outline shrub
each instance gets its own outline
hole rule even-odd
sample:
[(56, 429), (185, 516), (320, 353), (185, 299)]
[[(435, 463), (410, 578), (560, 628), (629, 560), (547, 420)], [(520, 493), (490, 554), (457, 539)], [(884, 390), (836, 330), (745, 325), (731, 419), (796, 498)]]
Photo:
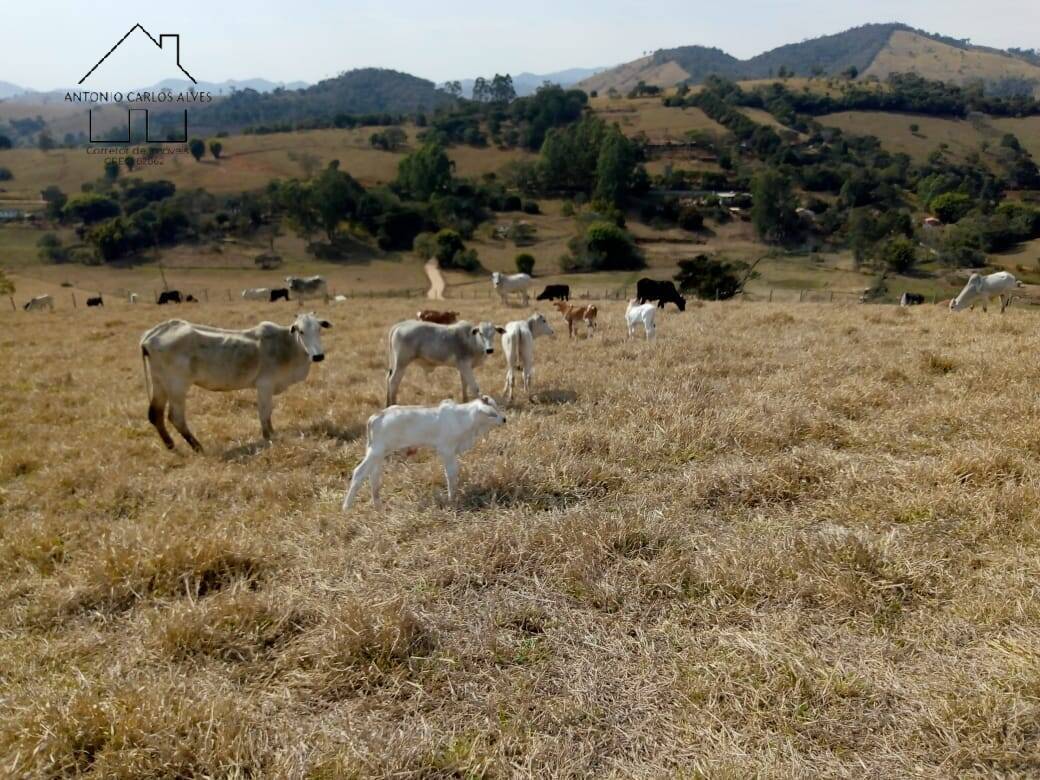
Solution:
[(917, 261), (917, 247), (913, 240), (902, 236), (895, 236), (882, 243), (879, 252), (879, 258), (889, 270), (899, 273), (905, 273), (913, 269)]
[(535, 259), (530, 253), (520, 253), (515, 258), (515, 262), (518, 272), (530, 275), (533, 275)]
[(973, 205), (971, 198), (967, 194), (960, 192), (946, 192), (934, 198), (930, 204), (931, 209), (939, 219), (948, 224), (956, 223), (972, 209)]
[(679, 271), (674, 278), (680, 289), (685, 292), (690, 292), (703, 299), (714, 299), (727, 300), (740, 293), (745, 282), (754, 276), (747, 274), (747, 264), (740, 262), (731, 262), (701, 254), (693, 258), (679, 261)]
[(68, 253), (62, 245), (60, 239), (53, 233), (45, 233), (37, 242), (40, 258), (46, 262), (57, 263), (67, 262), (68, 258)]
[(527, 200), (523, 202), (523, 210), (525, 214), (536, 215), (541, 213), (539, 205), (535, 200)]
[(570, 241), (568, 245), (571, 252), (561, 260), (562, 270), (570, 272), (608, 270), (637, 270), (646, 267), (645, 259), (626, 230), (610, 222), (597, 221), (588, 225), (584, 232)]
[(681, 209), (678, 215), (677, 223), (680, 228), (690, 231), (697, 231), (703, 229), (703, 216), (695, 207), (689, 206)]
[(0, 167), (0, 181), (8, 181), (14, 178), (12, 172), (8, 168), (4, 167)]

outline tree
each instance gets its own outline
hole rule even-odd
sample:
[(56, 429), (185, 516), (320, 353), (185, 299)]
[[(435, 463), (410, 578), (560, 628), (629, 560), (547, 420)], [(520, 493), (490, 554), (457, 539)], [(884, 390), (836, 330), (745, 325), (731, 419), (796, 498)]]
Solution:
[(348, 174), (339, 170), (338, 160), (333, 160), (313, 183), (310, 189), (310, 201), (317, 215), (318, 222), (325, 231), (330, 244), (335, 240), (336, 230), (341, 221), (355, 217), (364, 189)]
[(136, 158), (132, 155), (125, 156), (124, 163), (127, 168), (128, 172), (132, 172), (135, 166), (136, 162)]
[(533, 275), (535, 259), (530, 253), (520, 253), (515, 258), (515, 264), (518, 272), (530, 275)]
[(63, 210), (64, 215), (68, 218), (81, 221), (88, 225), (117, 216), (121, 212), (118, 203), (114, 200), (106, 196), (94, 193), (85, 193), (69, 199)]
[(104, 162), (104, 173), (106, 180), (113, 181), (118, 177), (120, 166), (118, 161), (114, 159), (109, 159)]
[(727, 300), (742, 292), (747, 281), (755, 277), (754, 265), (750, 266), (741, 262), (731, 262), (701, 254), (693, 258), (679, 261), (679, 272), (673, 277), (681, 290), (685, 292), (690, 292), (702, 299), (712, 299)]
[(946, 192), (933, 199), (930, 204), (930, 208), (941, 221), (948, 224), (955, 223), (965, 216), (973, 207), (972, 199), (966, 194), (962, 192)]
[(460, 99), (462, 96), (462, 88), (461, 84), (458, 80), (446, 82), (442, 87), (442, 89), (455, 99)]
[(53, 149), (56, 144), (49, 132), (46, 129), (40, 132), (38, 139), (38, 146), (41, 151), (47, 152)]
[(477, 77), (474, 82), (471, 95), (473, 101), (481, 103), (490, 101), (490, 86), (483, 77)]
[(13, 145), (11, 140), (7, 135), (0, 134), (0, 150), (12, 149)]
[(621, 205), (628, 190), (636, 162), (633, 145), (615, 125), (607, 133), (601, 144), (596, 165), (596, 183), (594, 193), (595, 198), (616, 205)]
[(645, 259), (626, 230), (611, 222), (597, 221), (588, 225), (582, 234), (571, 240), (568, 245), (571, 253), (561, 258), (561, 269), (567, 272), (609, 270), (637, 270), (646, 266)]
[(60, 239), (53, 233), (46, 233), (37, 241), (37, 245), (40, 258), (47, 262), (56, 263), (60, 263), (65, 262), (68, 258), (68, 253), (62, 246)]
[(406, 143), (407, 139), (407, 133), (401, 128), (396, 126), (392, 126), (380, 132), (375, 133), (370, 136), (370, 145), (376, 148), (380, 148), (387, 151), (395, 151)]
[(200, 139), (194, 138), (189, 141), (188, 147), (191, 154), (197, 162), (200, 161), (206, 150), (205, 143)]
[(516, 99), (516, 93), (511, 77), (508, 73), (504, 76), (496, 73), (490, 84), (489, 90), (491, 102), (500, 103), (508, 103)]
[(16, 289), (15, 285), (5, 274), (1, 268), (0, 270), (0, 295), (10, 295), (14, 293)]
[(396, 185), (399, 190), (417, 200), (429, 200), (433, 194), (447, 190), (450, 184), (453, 164), (439, 144), (429, 143), (404, 158), (399, 164)]
[(905, 273), (913, 269), (917, 261), (917, 247), (913, 240), (902, 236), (895, 236), (886, 240), (880, 247), (879, 258), (889, 270), (898, 273)]
[(61, 219), (63, 215), (63, 210), (68, 200), (68, 198), (62, 190), (54, 185), (50, 185), (41, 191), (41, 199), (47, 204), (45, 210), (46, 216), (51, 219)]
[(219, 161), (223, 148), (222, 142), (214, 140), (209, 143), (209, 149), (214, 159), (218, 159)]
[(759, 235), (764, 241), (783, 242), (791, 238), (798, 225), (790, 187), (790, 181), (776, 170), (767, 168), (758, 173), (752, 181), (751, 192), (753, 201), (751, 211), (752, 222)]

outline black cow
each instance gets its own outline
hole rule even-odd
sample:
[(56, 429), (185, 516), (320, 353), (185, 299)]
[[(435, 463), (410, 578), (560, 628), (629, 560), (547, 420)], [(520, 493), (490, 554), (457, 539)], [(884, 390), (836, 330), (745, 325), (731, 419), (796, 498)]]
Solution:
[(274, 288), (270, 290), (270, 302), (274, 302), (280, 300), (289, 300), (289, 290), (286, 288)]
[(569, 301), (570, 297), (570, 290), (569, 285), (561, 284), (551, 284), (546, 286), (544, 290), (536, 297), (536, 300), (558, 300)]
[(922, 294), (917, 294), (908, 292), (904, 292), (901, 297), (900, 302), (900, 306), (911, 306), (924, 304), (925, 300), (925, 296)]
[(663, 309), (666, 303), (674, 303), (680, 311), (684, 311), (686, 307), (686, 299), (678, 291), (672, 281), (660, 281), (642, 277), (637, 284), (636, 297), (639, 303), (656, 301), (659, 308)]
[(190, 303), (197, 303), (199, 302), (197, 298), (196, 298), (191, 294), (187, 294), (185, 298), (185, 302)]
[(88, 297), (86, 301), (86, 306), (89, 307), (103, 306), (103, 299), (101, 295), (94, 297)]
[(182, 297), (180, 291), (176, 290), (170, 290), (161, 292), (157, 302), (160, 306), (169, 303), (175, 303), (179, 304), (182, 303)]

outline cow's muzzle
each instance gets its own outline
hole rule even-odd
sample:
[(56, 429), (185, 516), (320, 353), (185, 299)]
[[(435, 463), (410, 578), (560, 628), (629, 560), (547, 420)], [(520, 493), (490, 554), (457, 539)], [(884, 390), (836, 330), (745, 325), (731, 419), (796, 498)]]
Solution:
[(322, 362), (325, 358), (324, 354), (320, 354), (316, 355), (312, 355), (312, 361), (315, 362)]
[(489, 348), (487, 349), (486, 350), (486, 354), (492, 354), (494, 353), (494, 349), (493, 348)]

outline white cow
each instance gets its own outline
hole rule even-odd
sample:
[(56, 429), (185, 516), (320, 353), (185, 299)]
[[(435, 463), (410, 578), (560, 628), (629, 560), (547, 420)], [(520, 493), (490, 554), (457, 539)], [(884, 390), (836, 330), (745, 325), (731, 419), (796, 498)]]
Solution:
[(515, 369), (522, 369), (524, 390), (530, 395), (531, 382), (533, 378), (533, 340), (539, 336), (554, 336), (554, 331), (541, 313), (530, 316), (525, 320), (508, 322), (501, 337), (507, 365), (506, 381), (504, 391), (509, 401), (513, 400), (513, 390), (515, 382)]
[(329, 299), (328, 287), (325, 278), (319, 275), (306, 277), (289, 276), (285, 278), (292, 297), (301, 303), (310, 298), (321, 298), (327, 303)]
[(354, 471), (342, 507), (345, 512), (351, 508), (361, 487), (366, 479), (370, 480), (374, 507), (379, 511), (383, 511), (379, 493), (385, 457), (395, 451), (419, 448), (433, 448), (444, 465), (449, 502), (455, 501), (459, 469), (458, 457), (476, 444), (477, 440), (492, 429), (507, 421), (491, 397), (482, 396), (462, 405), (446, 399), (437, 407), (406, 406), (391, 406), (369, 418), (367, 424), (367, 445), (364, 458)]
[(50, 295), (44, 294), (45, 295), (36, 296), (29, 300), (22, 308), (26, 311), (41, 311), (45, 309), (53, 311), (54, 307), (53, 299)]
[(147, 390), (150, 402), (148, 416), (167, 448), (173, 449), (174, 444), (164, 424), (164, 416), (168, 404), (170, 420), (192, 448), (201, 452), (201, 446), (188, 427), (185, 414), (186, 393), (194, 384), (214, 392), (256, 388), (262, 435), (269, 440), (274, 432), (271, 423), (274, 396), (307, 377), (312, 362), (321, 362), (324, 358), (320, 335), (321, 329), (331, 327), (330, 323), (309, 313), (298, 315), (289, 327), (266, 321), (246, 330), (227, 330), (174, 319), (157, 325), (144, 334), (140, 343)]
[(984, 277), (977, 273), (973, 273), (959, 295), (950, 302), (950, 310), (959, 311), (967, 307), (974, 307), (975, 303), (981, 300), (982, 311), (987, 311), (987, 304), (992, 297), (999, 297), (1001, 305), (1001, 314), (1010, 305), (1013, 291), (1024, 286), (1010, 272), (1002, 271)]
[(652, 302), (640, 304), (638, 299), (630, 299), (625, 314), (629, 338), (634, 337), (637, 324), (642, 323), (648, 341), (655, 339), (656, 335), (656, 318), (657, 304)]
[(492, 275), (492, 282), (494, 290), (498, 293), (504, 304), (508, 303), (508, 293), (519, 292), (524, 306), (528, 305), (529, 297), (528, 291), (534, 282), (530, 275), (522, 273), (507, 275), (495, 271)]
[(248, 288), (242, 291), (241, 296), (244, 300), (266, 301), (270, 301), (271, 296), (271, 292), (270, 288)]
[(136, 304), (138, 300), (138, 293), (130, 292), (128, 296), (128, 301), (132, 304)]

